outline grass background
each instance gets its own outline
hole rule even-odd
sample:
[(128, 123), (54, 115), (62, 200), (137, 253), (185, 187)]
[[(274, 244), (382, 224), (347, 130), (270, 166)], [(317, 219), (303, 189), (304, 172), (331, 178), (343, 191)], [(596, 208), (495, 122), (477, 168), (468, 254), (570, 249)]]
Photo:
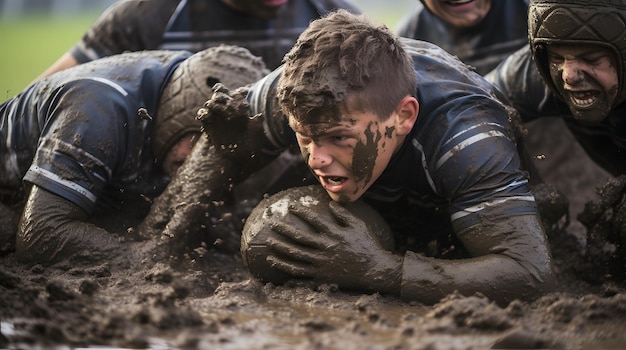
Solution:
[(21, 91), (34, 79), (71, 47), (81, 37), (83, 33), (93, 22), (99, 14), (95, 12), (74, 17), (62, 18), (52, 18), (44, 15), (30, 16), (10, 20), (0, 21), (0, 46), (3, 51), (0, 55), (0, 100), (4, 101)]
[[(74, 44), (90, 26), (100, 14), (100, 12), (76, 14), (66, 17), (53, 17), (42, 14), (21, 16), (17, 18), (0, 20), (0, 46), (3, 50), (0, 54), (0, 102), (14, 96), (25, 88), (41, 73), (54, 62)], [(355, 2), (370, 17), (376, 21), (387, 24), (392, 29), (403, 14), (415, 0), (396, 0), (393, 7), (384, 2)]]

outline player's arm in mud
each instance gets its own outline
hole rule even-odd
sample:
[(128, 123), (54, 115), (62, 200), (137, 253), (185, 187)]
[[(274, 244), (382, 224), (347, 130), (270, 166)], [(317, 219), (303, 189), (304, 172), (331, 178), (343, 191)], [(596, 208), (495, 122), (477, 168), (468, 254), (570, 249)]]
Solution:
[(223, 199), (227, 192), (232, 190), (237, 174), (243, 174), (237, 171), (239, 167), (237, 163), (217, 152), (208, 142), (207, 137), (201, 137), (195, 145), (193, 149), (172, 180), (161, 195), (154, 201), (147, 216), (139, 225), (137, 231), (140, 236), (147, 240), (153, 237), (158, 237), (157, 242), (158, 248), (155, 252), (157, 260), (165, 260), (172, 256), (178, 256), (201, 241), (201, 237), (197, 233), (206, 230), (206, 216), (215, 214), (223, 204)]
[[(444, 184), (439, 186), (442, 195), (449, 199), (450, 214), (455, 235), (469, 254), (468, 258), (458, 259), (431, 258), (409, 251), (404, 254), (384, 250), (367, 232), (362, 220), (342, 211), (340, 207), (330, 208), (336, 218), (326, 218), (294, 203), (288, 210), (306, 224), (290, 225), (278, 216), (263, 218), (264, 224), (272, 227), (276, 233), (268, 243), (272, 252), (267, 257), (273, 267), (297, 278), (312, 279), (319, 282), (337, 284), (340, 288), (363, 290), (399, 295), (404, 299), (436, 304), (444, 296), (457, 291), (465, 295), (480, 293), (502, 304), (518, 299), (533, 299), (553, 289), (554, 281), (549, 245), (534, 203), (534, 199), (527, 186), (527, 174), (520, 170), (516, 144), (508, 136), (491, 139), (489, 146), (500, 151), (485, 157), (485, 149), (478, 144), (466, 148), (439, 168), (433, 182)], [(469, 171), (465, 169), (490, 169), (490, 171)], [(414, 230), (419, 234), (420, 226)]]
[[(363, 290), (398, 295), (407, 300), (414, 300), (431, 304), (456, 291), (465, 295), (480, 293), (500, 303), (505, 304), (515, 299), (533, 299), (552, 289), (554, 284), (548, 243), (537, 215), (509, 216), (497, 221), (491, 221), (465, 229), (457, 234), (472, 257), (465, 259), (450, 259), (432, 258), (410, 251), (402, 255), (383, 249), (372, 233), (364, 232), (367, 227), (362, 220), (352, 215), (336, 203), (330, 203), (330, 210), (336, 218), (330, 220), (302, 206), (292, 205), (289, 209), (290, 213), (308, 224), (295, 226), (283, 220), (275, 220), (271, 217), (265, 218), (276, 233), (268, 243), (273, 253), (266, 257), (270, 265), (295, 277), (311, 279), (319, 282), (337, 284), (340, 288)], [(311, 230), (302, 230), (307, 225)]]
[(380, 233), (370, 231), (368, 222), (352, 214), (338, 203), (330, 200), (328, 204), (330, 216), (319, 210), (312, 210), (308, 205), (294, 202), (289, 204), (288, 215), (267, 215), (263, 217), (263, 225), (270, 228), (273, 232), (267, 240), (269, 250), (266, 260), (269, 266), (299, 279), (310, 279), (320, 283), (337, 284), (340, 288), (400, 295), (402, 278), (403, 256), (384, 248), (378, 237)]
[(80, 262), (101, 262), (110, 261), (113, 257), (127, 254), (118, 237), (105, 230), (87, 222), (88, 214), (78, 206), (67, 200), (33, 184), (19, 224), (16, 242), (16, 256), (18, 260), (28, 263), (52, 264), (64, 260)]
[(457, 291), (464, 295), (480, 293), (501, 304), (505, 305), (515, 299), (532, 300), (552, 290), (555, 283), (549, 246), (538, 215), (525, 215), (503, 217), (496, 221), (487, 221), (460, 231), (457, 235), (472, 257), (465, 259), (454, 260), (430, 258), (409, 251), (404, 257), (404, 262), (401, 293), (402, 299), (423, 301), (433, 303), (438, 301), (447, 294)]

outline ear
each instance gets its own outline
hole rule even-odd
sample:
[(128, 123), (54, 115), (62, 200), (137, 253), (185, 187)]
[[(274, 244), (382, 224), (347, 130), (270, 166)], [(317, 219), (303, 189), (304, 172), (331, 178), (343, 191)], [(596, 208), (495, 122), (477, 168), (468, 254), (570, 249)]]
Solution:
[(417, 119), (419, 111), (419, 104), (416, 98), (412, 96), (405, 96), (398, 105), (396, 111), (396, 119), (395, 123), (396, 129), (397, 134), (401, 136), (406, 135), (411, 131)]

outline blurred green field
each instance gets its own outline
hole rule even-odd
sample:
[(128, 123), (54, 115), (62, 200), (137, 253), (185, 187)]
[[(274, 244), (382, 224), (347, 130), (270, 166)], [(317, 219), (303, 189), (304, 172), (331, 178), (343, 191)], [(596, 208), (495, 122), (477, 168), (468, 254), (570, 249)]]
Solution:
[[(65, 18), (53, 18), (46, 16), (28, 16), (17, 19), (0, 21), (0, 46), (3, 52), (0, 56), (0, 102), (12, 97), (29, 85), (34, 79), (54, 62), (74, 44), (90, 26), (100, 13), (88, 13), (77, 16), (73, 16)], [(376, 21), (387, 24), (392, 30), (401, 15), (400, 9), (370, 9), (366, 7), (364, 12)]]
[(4, 101), (22, 90), (50, 65), (71, 47), (75, 42), (79, 40), (83, 33), (93, 22), (100, 13), (84, 14), (79, 17), (71, 17), (60, 19), (55, 19), (45, 16), (22, 17), (18, 20), (0, 21), (0, 46), (3, 52), (0, 56), (0, 100)]

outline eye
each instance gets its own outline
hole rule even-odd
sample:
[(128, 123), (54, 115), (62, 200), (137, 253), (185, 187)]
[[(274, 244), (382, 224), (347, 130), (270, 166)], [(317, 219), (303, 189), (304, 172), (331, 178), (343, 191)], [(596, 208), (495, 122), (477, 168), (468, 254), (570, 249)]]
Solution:
[(553, 53), (549, 53), (548, 56), (548, 60), (549, 58), (550, 63), (559, 63), (563, 62), (564, 58), (561, 56)]
[(603, 57), (587, 57), (583, 58), (583, 60), (584, 62), (590, 65), (596, 65), (600, 64)]
[(312, 142), (312, 139), (309, 137), (301, 135), (303, 134), (297, 133), (296, 132), (296, 137), (298, 142), (302, 145), (304, 146), (307, 145)]

